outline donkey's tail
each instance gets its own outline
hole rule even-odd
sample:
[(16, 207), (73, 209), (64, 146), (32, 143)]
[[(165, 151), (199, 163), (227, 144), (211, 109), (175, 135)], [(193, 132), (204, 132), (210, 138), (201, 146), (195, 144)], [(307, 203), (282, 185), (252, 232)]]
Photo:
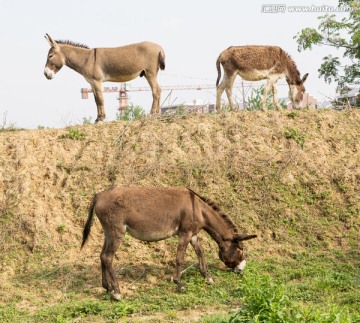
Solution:
[(221, 62), (221, 55), (220, 55), (217, 60), (216, 62), (216, 66), (218, 74), (217, 80), (216, 83), (216, 87), (218, 87), (220, 81), (221, 75), (221, 70), (220, 66)]
[(81, 246), (81, 250), (82, 249), (87, 240), (91, 230), (91, 228), (93, 221), (94, 210), (96, 202), (96, 199), (97, 195), (95, 194), (90, 205), (88, 213), (88, 217), (83, 231), (83, 238)]
[(160, 69), (163, 70), (165, 69), (165, 54), (162, 48), (161, 51), (159, 53), (158, 61)]

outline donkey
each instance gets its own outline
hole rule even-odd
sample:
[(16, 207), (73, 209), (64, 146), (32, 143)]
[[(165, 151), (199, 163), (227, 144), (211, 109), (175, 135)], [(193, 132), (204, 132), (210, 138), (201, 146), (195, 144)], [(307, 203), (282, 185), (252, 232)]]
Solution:
[(53, 79), (56, 73), (65, 65), (79, 73), (90, 83), (94, 94), (98, 114), (95, 123), (105, 120), (104, 100), (101, 83), (106, 81), (115, 82), (127, 82), (139, 76), (144, 76), (151, 87), (153, 98), (151, 113), (159, 113), (161, 89), (157, 81), (158, 69), (165, 70), (165, 55), (163, 50), (159, 45), (149, 42), (143, 42), (115, 48), (95, 48), (91, 49), (87, 46), (67, 40), (63, 41), (60, 40), (54, 41), (47, 33), (45, 37), (51, 46), (48, 54), (44, 72), (47, 79)]
[[(250, 81), (267, 80), (262, 99), (262, 110), (267, 110), (266, 103), (269, 91), (272, 90), (274, 104), (278, 109), (282, 109), (277, 97), (277, 80), (285, 76), (287, 82), (289, 86), (289, 97), (295, 109), (299, 109), (305, 90), (304, 83), (308, 77), (308, 73), (301, 78), (295, 63), (287, 53), (279, 47), (275, 46), (257, 46), (236, 46), (230, 47), (222, 52), (217, 59), (216, 64), (218, 75), (216, 83), (217, 89), (216, 108), (219, 112), (221, 96), (225, 89), (231, 110), (234, 110), (234, 104), (232, 98), (232, 89), (235, 78), (238, 74), (245, 80)], [(224, 70), (224, 76), (220, 85), (221, 72), (220, 63)]]
[(205, 277), (207, 283), (213, 283), (213, 279), (208, 272), (203, 250), (200, 244), (197, 234), (203, 229), (215, 240), (219, 247), (219, 257), (227, 267), (232, 268), (236, 271), (242, 271), (246, 265), (242, 241), (255, 238), (257, 235), (247, 235), (238, 233), (237, 228), (225, 214), (211, 201), (202, 197), (190, 189), (182, 187), (154, 188), (135, 187), (114, 188), (95, 194), (90, 206), (87, 220), (83, 232), (82, 248), (86, 242), (90, 233), (93, 217), (94, 209), (101, 223), (105, 238), (104, 244), (100, 255), (102, 272), (102, 286), (118, 301), (121, 297), (118, 281), (112, 264), (115, 253), (127, 231), (134, 238), (145, 241), (159, 241), (175, 235), (179, 237), (177, 249), (176, 264), (173, 281), (177, 286), (177, 291), (182, 291), (183, 287), (180, 280), (181, 272), (185, 254), (188, 244), (192, 245), (199, 260), (200, 273)]

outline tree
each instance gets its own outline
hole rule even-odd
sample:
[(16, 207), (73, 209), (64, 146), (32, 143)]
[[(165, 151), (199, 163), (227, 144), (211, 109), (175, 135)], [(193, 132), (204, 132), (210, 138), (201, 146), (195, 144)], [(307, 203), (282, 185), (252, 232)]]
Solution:
[(338, 21), (334, 14), (329, 14), (319, 17), (320, 22), (318, 29), (310, 28), (303, 29), (294, 37), (298, 44), (298, 51), (312, 49), (313, 45), (328, 46), (343, 50), (343, 59), (350, 62), (344, 66), (341, 63), (341, 58), (337, 56), (328, 55), (323, 58), (323, 62), (318, 70), (319, 76), (324, 78), (327, 83), (334, 81), (338, 84), (338, 91), (351, 84), (360, 84), (360, 2), (351, 0), (339, 0), (338, 8), (343, 8), (348, 7), (348, 16)]

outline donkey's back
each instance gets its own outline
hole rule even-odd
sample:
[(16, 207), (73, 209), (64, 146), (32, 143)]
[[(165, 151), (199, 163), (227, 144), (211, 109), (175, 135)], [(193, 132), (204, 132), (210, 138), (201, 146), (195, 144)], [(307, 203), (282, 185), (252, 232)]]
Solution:
[[(246, 45), (248, 46), (232, 46), (220, 53), (217, 62), (217, 69), (220, 70), (220, 63), (226, 72), (230, 75), (238, 72), (245, 80), (253, 81), (265, 79), (271, 74), (277, 74), (284, 73), (286, 66), (283, 58), (284, 52), (280, 47), (276, 46)], [(220, 75), (217, 81), (218, 86), (220, 79)]]
[(97, 64), (101, 67), (101, 71), (104, 75), (103, 77), (104, 81), (122, 82), (131, 80), (140, 74), (141, 76), (152, 73), (157, 74), (158, 69), (165, 70), (165, 53), (160, 45), (147, 41), (142, 42), (119, 47), (109, 48), (96, 48), (96, 56)]
[[(188, 189), (182, 187), (162, 188), (126, 187), (128, 188), (115, 188), (98, 193), (94, 198), (89, 211), (89, 218), (92, 218), (93, 211), (95, 211), (100, 221), (106, 236), (115, 233), (122, 236), (127, 232), (134, 237), (140, 240), (147, 241), (156, 241), (164, 239), (178, 233), (179, 227), (184, 226), (183, 222), (189, 217), (193, 218), (194, 207), (190, 192)], [(84, 235), (83, 245), (87, 237)]]

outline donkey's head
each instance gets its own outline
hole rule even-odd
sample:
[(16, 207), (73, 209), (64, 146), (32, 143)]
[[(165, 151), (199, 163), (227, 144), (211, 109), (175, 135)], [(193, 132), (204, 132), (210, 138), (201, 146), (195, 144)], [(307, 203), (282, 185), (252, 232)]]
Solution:
[(303, 77), (303, 78), (297, 81), (293, 84), (288, 81), (289, 89), (289, 97), (295, 109), (299, 109), (301, 107), (301, 103), (303, 99), (303, 95), (305, 92), (304, 82), (305, 82), (308, 76), (307, 72)]
[(244, 269), (246, 264), (243, 245), (242, 241), (249, 240), (257, 237), (257, 235), (249, 235), (235, 234), (233, 238), (228, 240), (225, 240), (220, 248), (219, 254), (219, 258), (224, 262), (226, 266), (233, 269), (238, 272)]
[(47, 60), (44, 71), (44, 75), (45, 75), (47, 79), (53, 79), (55, 75), (62, 67), (65, 63), (65, 57), (63, 53), (61, 52), (60, 47), (47, 33), (45, 37), (45, 38), (49, 43), (51, 47), (48, 53)]

